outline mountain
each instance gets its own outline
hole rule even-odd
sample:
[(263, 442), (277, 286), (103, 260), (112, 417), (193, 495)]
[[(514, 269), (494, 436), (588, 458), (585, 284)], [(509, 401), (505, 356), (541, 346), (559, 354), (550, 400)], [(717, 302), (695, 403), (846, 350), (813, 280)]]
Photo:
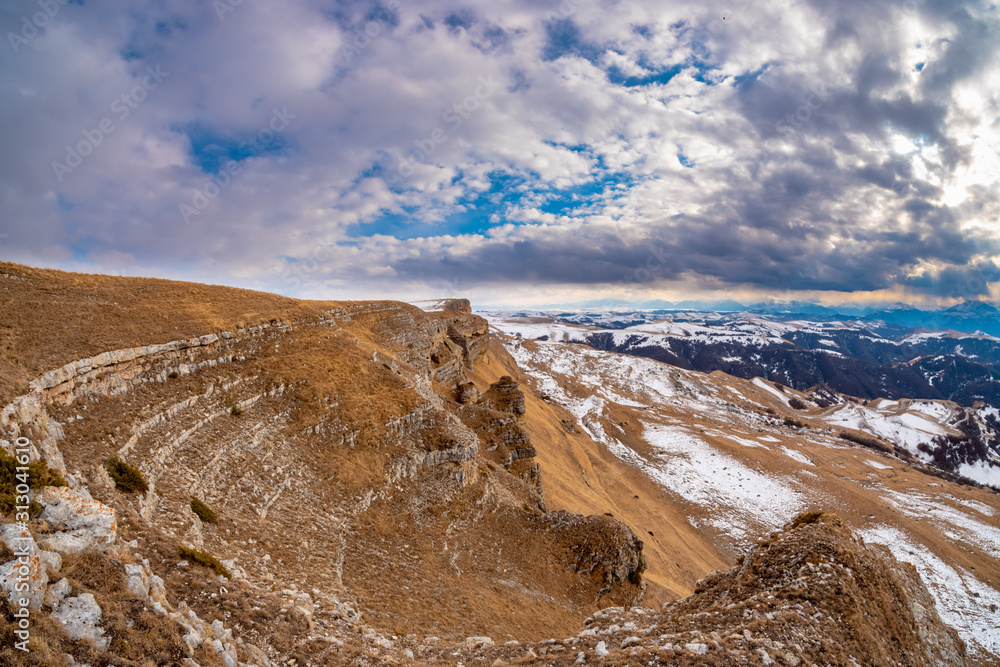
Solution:
[[(867, 401), (878, 399), (914, 399), (947, 400), (977, 411), (977, 437), (983, 441), (978, 462), (989, 463), (988, 451), (1000, 456), (1000, 438), (982, 417), (989, 409), (1000, 408), (1000, 339), (983, 335), (965, 335), (954, 332), (916, 332), (879, 323), (855, 321), (812, 322), (742, 314), (695, 313), (672, 313), (667, 319), (625, 314), (564, 314), (547, 318), (538, 313), (527, 319), (519, 313), (486, 313), (493, 325), (510, 334), (534, 339), (580, 342), (596, 349), (650, 358), (682, 368), (705, 372), (720, 371), (743, 379), (762, 378), (802, 391), (821, 386), (843, 395)], [(948, 472), (956, 472), (961, 464), (977, 465), (977, 461), (952, 459), (941, 454), (937, 458)]]
[[(826, 658), (828, 664), (870, 663), (896, 645), (898, 663), (961, 664), (998, 655), (988, 606), (996, 603), (996, 496), (926, 464), (938, 451), (899, 449), (867, 427), (940, 429), (938, 446), (962, 466), (978, 451), (967, 435), (978, 414), (960, 423), (919, 403), (859, 406), (832, 391), (806, 393), (716, 373), (710, 375), (573, 344), (525, 341), (496, 332), (461, 299), (414, 305), (390, 301), (318, 302), (189, 283), (60, 273), (3, 263), (0, 273), (0, 663), (13, 665), (578, 664), (621, 664), (631, 659), (752, 664), (811, 662), (838, 642), (847, 648)], [(843, 616), (842, 602), (862, 611), (872, 633)], [(20, 511), (19, 482), (30, 486), (29, 503)], [(765, 338), (773, 322), (740, 334)], [(896, 543), (892, 553), (862, 543)], [(827, 507), (840, 517), (800, 512)], [(795, 592), (804, 581), (812, 596)]]
[[(1000, 309), (986, 301), (967, 301), (947, 309), (937, 310), (922, 310), (908, 304), (898, 303), (876, 306), (862, 306), (851, 304), (827, 306), (810, 302), (770, 300), (747, 305), (732, 301), (688, 300), (675, 303), (660, 301), (633, 302), (608, 299), (575, 304), (566, 304), (534, 310), (539, 313), (561, 310), (594, 316), (616, 314), (620, 320), (627, 315), (632, 319), (671, 316), (688, 313), (691, 317), (702, 320), (736, 315), (762, 315), (784, 320), (806, 319), (819, 322), (856, 320), (876, 325), (910, 329), (949, 330), (970, 334), (979, 333), (1000, 337)], [(518, 307), (505, 306), (484, 309), (488, 312), (518, 312)]]

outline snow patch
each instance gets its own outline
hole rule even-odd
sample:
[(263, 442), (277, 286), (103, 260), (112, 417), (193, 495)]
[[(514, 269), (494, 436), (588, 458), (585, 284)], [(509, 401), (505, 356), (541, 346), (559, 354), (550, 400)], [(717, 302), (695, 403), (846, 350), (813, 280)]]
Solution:
[(931, 551), (900, 530), (885, 524), (857, 531), (866, 541), (887, 546), (898, 560), (912, 563), (917, 569), (936, 602), (937, 610), (943, 621), (957, 630), (973, 654), (988, 651), (994, 654), (1000, 653), (1000, 625), (996, 620), (996, 614), (989, 609), (991, 604), (1000, 607), (1000, 592), (983, 583), (971, 573), (951, 567)]
[(645, 425), (644, 438), (658, 453), (657, 460), (646, 467), (646, 472), (662, 485), (688, 501), (710, 510), (719, 518), (711, 520), (712, 525), (721, 530), (729, 529), (729, 533), (742, 540), (780, 527), (795, 516), (806, 505), (804, 496), (778, 479), (751, 469), (735, 459), (715, 451), (711, 446), (683, 428), (654, 425)]

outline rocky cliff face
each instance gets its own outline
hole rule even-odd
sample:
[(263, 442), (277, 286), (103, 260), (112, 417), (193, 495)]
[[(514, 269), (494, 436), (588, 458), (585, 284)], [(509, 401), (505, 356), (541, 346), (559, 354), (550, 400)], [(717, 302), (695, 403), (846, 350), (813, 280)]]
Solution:
[[(601, 606), (638, 603), (643, 594), (641, 542), (616, 519), (546, 512), (535, 449), (519, 423), (525, 404), (514, 381), (476, 388), (467, 375), (484, 353), (488, 327), (465, 302), (431, 313), (399, 303), (348, 304), (299, 320), (277, 320), (183, 340), (104, 352), (46, 372), (0, 412), (1, 446), (13, 454), (18, 441), (63, 476), (79, 507), (61, 512), (91, 530), (61, 552), (72, 559), (99, 552), (133, 575), (136, 599), (159, 604), (165, 623), (180, 623), (187, 658), (211, 664), (210, 656), (258, 665), (262, 655), (285, 660), (319, 641), (337, 642), (337, 632), (362, 623), (385, 632), (459, 639), (472, 635), (530, 638), (568, 630)], [(100, 607), (104, 593), (39, 562), (39, 600), (59, 582)], [(58, 505), (61, 491), (36, 494), (44, 513), (29, 524), (31, 538), (44, 547), (57, 542), (57, 522), (44, 520)], [(108, 477), (107, 462), (118, 457), (141, 474), (149, 488), (132, 494)], [(203, 551), (227, 567), (226, 581), (179, 554), (180, 547)], [(97, 642), (75, 655), (72, 641), (63, 648), (83, 661), (96, 650), (103, 661), (121, 651), (120, 638)], [(85, 598), (87, 637), (102, 637), (99, 615)], [(193, 498), (217, 514), (216, 524), (194, 512)], [(86, 518), (111, 515), (114, 528)], [(216, 633), (211, 621), (225, 622)]]

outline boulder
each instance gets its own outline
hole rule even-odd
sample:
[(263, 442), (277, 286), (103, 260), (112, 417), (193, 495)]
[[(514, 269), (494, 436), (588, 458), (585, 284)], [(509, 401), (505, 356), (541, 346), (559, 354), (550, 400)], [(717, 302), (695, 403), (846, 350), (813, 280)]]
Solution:
[(457, 392), (457, 398), (458, 402), (464, 405), (476, 404), (479, 400), (481, 395), (479, 390), (472, 382), (466, 381), (458, 385)]
[(524, 415), (526, 410), (524, 393), (519, 388), (519, 384), (509, 376), (503, 376), (497, 382), (493, 383), (483, 397), (483, 402), (492, 409), (512, 414), (519, 417)]
[(52, 617), (63, 625), (71, 639), (75, 641), (86, 640), (90, 641), (103, 650), (107, 650), (111, 640), (103, 637), (104, 630), (98, 626), (102, 617), (102, 612), (92, 594), (87, 593), (74, 597), (65, 599), (60, 605), (58, 610), (52, 613)]
[[(34, 610), (39, 610), (44, 602), (45, 588), (49, 582), (45, 564), (40, 556), (41, 552), (31, 534), (26, 528), (20, 528), (15, 524), (1, 524), (0, 529), (0, 538), (15, 554), (16, 558), (0, 567), (0, 586), (15, 606), (19, 606), (18, 601), (22, 599), (30, 600), (28, 606)], [(18, 585), (28, 584), (28, 591), (18, 591)]]
[(71, 591), (71, 587), (67, 579), (63, 578), (56, 583), (50, 586), (45, 590), (44, 597), (44, 603), (50, 607), (53, 611), (57, 610), (62, 601), (68, 596)]
[(125, 568), (128, 579), (127, 584), (129, 591), (138, 598), (145, 599), (149, 597), (150, 589), (150, 580), (142, 565), (126, 564)]
[(103, 551), (114, 545), (117, 535), (117, 523), (115, 510), (92, 499), (86, 490), (73, 490), (66, 487), (47, 487), (36, 495), (36, 501), (43, 505), (42, 519), (61, 529), (41, 542), (41, 546), (47, 550), (56, 552), (64, 555), (73, 554), (92, 549)]

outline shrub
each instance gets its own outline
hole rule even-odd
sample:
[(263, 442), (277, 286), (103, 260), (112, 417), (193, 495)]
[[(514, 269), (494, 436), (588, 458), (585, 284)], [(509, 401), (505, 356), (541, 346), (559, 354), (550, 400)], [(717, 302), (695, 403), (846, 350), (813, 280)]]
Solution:
[(148, 485), (138, 470), (129, 465), (116, 456), (105, 464), (109, 475), (115, 483), (117, 489), (126, 493), (144, 493), (148, 491)]
[(191, 509), (203, 522), (207, 523), (218, 524), (218, 518), (215, 512), (203, 502), (197, 498), (192, 496), (191, 499)]
[[(17, 505), (16, 500), (16, 488), (21, 481), (17, 476), (18, 464), (16, 458), (0, 450), (0, 514), (9, 514), (14, 512)], [(49, 468), (45, 461), (31, 461), (27, 467), (28, 479), (27, 483), (30, 489), (38, 489), (48, 486), (67, 486), (66, 482), (58, 472)], [(32, 500), (29, 512), (35, 514), (41, 511), (41, 506)]]
[(214, 556), (204, 550), (183, 547), (179, 547), (179, 553), (180, 557), (189, 561), (208, 568), (225, 577), (231, 580), (231, 575), (225, 566)]
[(796, 410), (803, 410), (807, 409), (807, 405), (803, 401), (796, 397), (794, 397), (789, 400), (789, 406)]
[(888, 453), (893, 453), (892, 448), (888, 447), (877, 440), (869, 437), (861, 436), (848, 432), (841, 432), (837, 435), (840, 438), (868, 448)]
[(166, 376), (171, 379), (176, 379), (180, 377), (180, 376), (178, 372), (179, 371), (173, 370)]

